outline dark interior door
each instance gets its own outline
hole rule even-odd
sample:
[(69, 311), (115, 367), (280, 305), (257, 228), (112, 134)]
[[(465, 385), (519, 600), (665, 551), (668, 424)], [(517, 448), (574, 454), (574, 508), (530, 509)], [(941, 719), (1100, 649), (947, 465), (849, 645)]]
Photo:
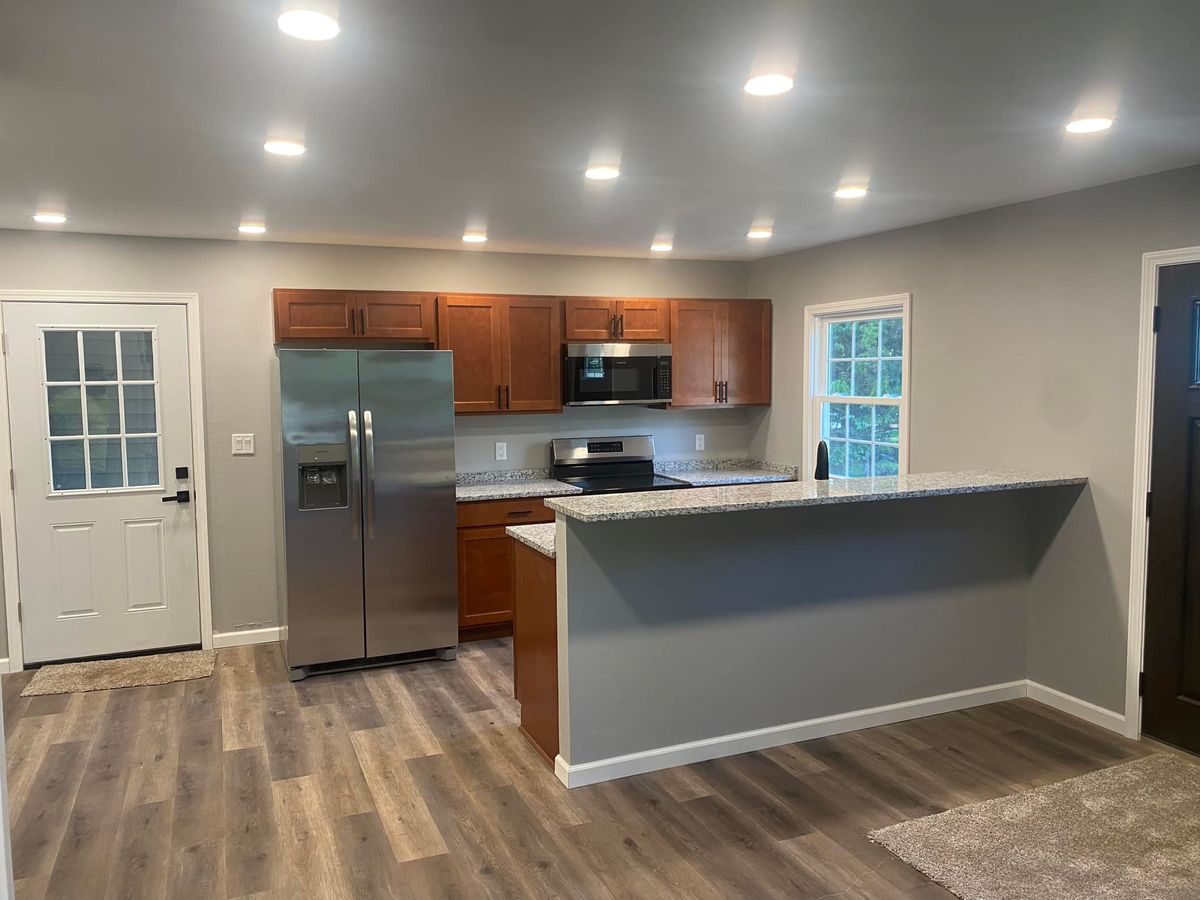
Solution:
[(1200, 753), (1200, 345), (1200, 263), (1161, 268), (1159, 284), (1159, 321), (1156, 356), (1148, 571), (1145, 654), (1146, 687), (1143, 708), (1143, 729), (1146, 735)]

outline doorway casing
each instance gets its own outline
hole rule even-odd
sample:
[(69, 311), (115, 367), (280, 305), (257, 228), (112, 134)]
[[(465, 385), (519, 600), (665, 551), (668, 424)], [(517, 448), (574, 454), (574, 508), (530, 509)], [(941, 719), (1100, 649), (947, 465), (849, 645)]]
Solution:
[[(45, 302), (91, 304), (145, 304), (183, 306), (186, 312), (192, 434), (193, 484), (196, 530), (201, 646), (206, 649), (213, 647), (211, 588), (207, 499), (204, 398), (202, 377), (199, 296), (194, 293), (96, 292), (77, 291), (0, 290), (0, 323), (6, 302)], [(21, 671), (24, 662), (21, 625), (18, 612), (20, 593), (18, 573), (15, 496), (10, 475), (0, 478), (0, 549), (3, 561), (3, 578), (8, 650), (7, 671)], [(0, 475), (13, 468), (8, 400), (7, 367), (0, 364)]]
[(1141, 735), (1141, 702), (1139, 683), (1144, 661), (1145, 612), (1146, 605), (1149, 520), (1146, 514), (1146, 498), (1151, 489), (1151, 461), (1156, 341), (1154, 318), (1158, 297), (1159, 270), (1166, 266), (1200, 262), (1200, 246), (1164, 251), (1148, 252), (1143, 255), (1142, 270), (1136, 405), (1134, 439), (1134, 471), (1132, 504), (1131, 555), (1128, 615), (1125, 726), (1125, 736), (1136, 739)]

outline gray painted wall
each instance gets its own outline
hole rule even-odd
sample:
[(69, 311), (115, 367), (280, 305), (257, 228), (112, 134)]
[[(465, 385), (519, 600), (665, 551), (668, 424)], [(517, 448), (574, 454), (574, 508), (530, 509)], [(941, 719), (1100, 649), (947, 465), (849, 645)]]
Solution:
[[(340, 246), (140, 238), (0, 230), (0, 289), (197, 292), (201, 306), (209, 469), (214, 628), (219, 631), (275, 624), (275, 577), (268, 361), (273, 353), (273, 330), (269, 297), (274, 286), (573, 294), (745, 297), (746, 264), (411, 250)], [(509, 466), (544, 465), (537, 448), (552, 436), (600, 426), (602, 416), (560, 416), (459, 418), (464, 437), (458, 463), (463, 470), (489, 469), (494, 439), (511, 439)], [(710, 436), (709, 447), (739, 455), (747, 451), (754, 414), (733, 409), (699, 414), (621, 413), (619, 429), (655, 432), (667, 455), (681, 455), (701, 425)], [(233, 458), (230, 454), (231, 433), (258, 433), (258, 456)]]
[(1029, 622), (1030, 678), (1112, 710), (1123, 711), (1132, 501), (1133, 446), (1141, 256), (1145, 252), (1200, 244), (1200, 168), (1189, 168), (831, 245), (751, 263), (750, 294), (774, 297), (774, 406), (758, 423), (753, 453), (798, 464), (803, 432), (802, 355), (804, 305), (903, 292), (913, 293), (910, 469), (916, 472), (1014, 465), (1084, 473), (1091, 479), (1091, 501), (1076, 508), (1035, 572)]
[[(566, 672), (559, 672), (569, 716), (560, 727), (563, 758), (573, 764), (1025, 678), (1030, 573), (1049, 535), (1030, 541), (1033, 520), (1049, 522), (1081, 497), (1078, 487), (833, 506), (588, 524), (567, 519), (557, 568), (566, 581)], [(1056, 507), (1043, 498), (1058, 495)]]

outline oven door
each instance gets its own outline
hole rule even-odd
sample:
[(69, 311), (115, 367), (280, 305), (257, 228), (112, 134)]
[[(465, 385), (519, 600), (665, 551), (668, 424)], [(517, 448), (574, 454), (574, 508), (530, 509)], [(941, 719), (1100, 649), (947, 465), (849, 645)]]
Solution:
[(568, 344), (564, 368), (566, 405), (652, 404), (670, 402), (669, 384), (670, 364), (670, 345), (650, 344)]

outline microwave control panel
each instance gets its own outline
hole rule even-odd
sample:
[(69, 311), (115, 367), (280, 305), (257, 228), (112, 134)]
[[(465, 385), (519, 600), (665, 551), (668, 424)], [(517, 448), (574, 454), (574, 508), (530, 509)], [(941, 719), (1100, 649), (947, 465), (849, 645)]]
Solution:
[(658, 358), (655, 392), (656, 399), (669, 400), (672, 395), (672, 358), (668, 356)]

